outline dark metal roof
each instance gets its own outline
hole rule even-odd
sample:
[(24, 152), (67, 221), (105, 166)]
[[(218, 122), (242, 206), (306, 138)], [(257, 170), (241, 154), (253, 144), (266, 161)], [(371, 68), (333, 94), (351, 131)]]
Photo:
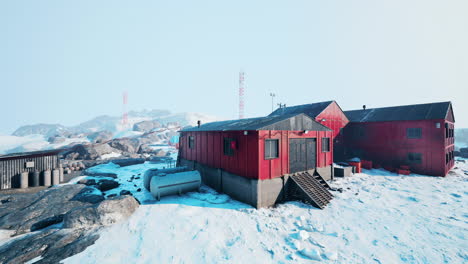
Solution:
[(368, 109), (354, 110), (344, 112), (350, 122), (374, 122), (397, 121), (422, 120), (441, 119), (445, 119), (451, 107), (451, 102), (440, 102), (438, 103), (434, 103), (400, 106)]
[(292, 114), (290, 115), (272, 116), (253, 118), (234, 120), (214, 122), (201, 125), (200, 127), (194, 127), (183, 129), (182, 132), (201, 131), (229, 131), (252, 130), (282, 130), (299, 131), (303, 130), (318, 131), (331, 131), (330, 129), (312, 119), (304, 114)]
[(316, 118), (319, 114), (325, 110), (330, 104), (334, 102), (335, 101), (327, 101), (325, 102), (320, 102), (316, 103), (293, 106), (282, 108), (280, 108), (271, 113), (269, 116), (280, 115), (297, 114), (302, 113), (306, 114), (312, 118)]
[(0, 160), (7, 160), (23, 158), (30, 158), (43, 156), (47, 156), (56, 155), (61, 152), (65, 150), (63, 149), (56, 149), (52, 150), (38, 151), (31, 152), (15, 153), (3, 155), (0, 155)]

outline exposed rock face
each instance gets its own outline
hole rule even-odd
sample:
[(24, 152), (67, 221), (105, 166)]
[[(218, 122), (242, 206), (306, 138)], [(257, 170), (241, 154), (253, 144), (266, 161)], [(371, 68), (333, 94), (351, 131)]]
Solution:
[(45, 227), (47, 222), (52, 224), (60, 219), (59, 218), (74, 208), (85, 206), (95, 203), (98, 200), (95, 198), (91, 199), (87, 196), (91, 196), (94, 189), (83, 185), (66, 185), (64, 186), (50, 188), (35, 194), (24, 194), (4, 195), (0, 196), (0, 200), (10, 200), (8, 202), (0, 204), (0, 229), (15, 230), (15, 235), (23, 234), (29, 232), (34, 228)]
[(73, 160), (79, 159), (84, 160), (94, 160), (100, 157), (105, 154), (116, 153), (120, 153), (120, 151), (111, 147), (109, 144), (96, 144), (84, 145), (80, 144), (75, 146), (72, 149), (66, 153), (65, 154), (66, 159)]
[(87, 228), (97, 226), (107, 226), (127, 218), (138, 208), (139, 204), (133, 196), (127, 195), (114, 197), (92, 206), (77, 208), (64, 216), (64, 228)]
[(58, 263), (64, 259), (81, 252), (94, 243), (99, 237), (99, 229), (103, 226), (107, 226), (127, 218), (138, 208), (139, 204), (137, 200), (130, 195), (118, 196), (105, 201), (103, 195), (97, 195), (95, 189), (81, 184), (75, 184), (50, 188), (35, 194), (23, 194), (0, 195), (0, 229), (7, 229), (16, 231), (13, 236), (33, 231), (37, 231), (0, 245), (0, 263), (24, 263), (36, 258), (41, 257), (34, 263)]
[(136, 153), (140, 144), (138, 141), (139, 140), (124, 138), (120, 138), (122, 139), (116, 139), (110, 142), (110, 146), (123, 152), (134, 153)]
[(9, 243), (0, 247), (0, 263), (24, 263), (39, 256), (43, 257), (35, 263), (37, 264), (46, 263), (59, 263), (60, 261), (83, 251), (89, 246), (93, 244), (99, 237), (96, 229), (89, 230), (85, 229), (58, 229), (52, 228), (41, 232), (35, 233), (20, 238), (11, 243)]
[(145, 132), (149, 132), (156, 128), (160, 128), (161, 127), (161, 123), (157, 121), (144, 121), (137, 123), (133, 126), (133, 130), (136, 131)]
[(89, 140), (93, 143), (103, 143), (108, 141), (112, 139), (113, 135), (113, 133), (109, 131), (102, 131), (98, 132), (92, 133), (87, 136)]

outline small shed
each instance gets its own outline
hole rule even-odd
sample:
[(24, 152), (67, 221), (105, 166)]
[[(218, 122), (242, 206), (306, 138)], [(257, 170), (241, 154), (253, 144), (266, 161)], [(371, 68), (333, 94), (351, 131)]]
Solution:
[(333, 172), (332, 166), (333, 162), (333, 131), (325, 126), (317, 122), (305, 114), (299, 113), (218, 122), (208, 123), (195, 127), (183, 129), (180, 134), (179, 165), (200, 170), (203, 182), (217, 190), (228, 194), (237, 199), (257, 207), (271, 206), (281, 199), (280, 195), (287, 179), (287, 175), (303, 171), (312, 171), (319, 174), (326, 179), (331, 179)]
[(62, 150), (50, 150), (46, 151), (41, 151), (22, 153), (17, 153), (4, 155), (0, 155), (0, 189), (20, 188), (20, 175), (23, 173), (33, 174), (31, 173), (40, 173), (43, 178), (44, 173), (49, 174), (54, 170), (59, 169), (60, 165), (59, 154)]

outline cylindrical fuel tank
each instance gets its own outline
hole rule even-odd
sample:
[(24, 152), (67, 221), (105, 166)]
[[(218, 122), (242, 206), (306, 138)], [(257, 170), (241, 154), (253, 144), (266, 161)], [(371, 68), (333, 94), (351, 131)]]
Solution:
[(187, 167), (175, 167), (177, 168), (161, 169), (150, 169), (145, 172), (143, 179), (144, 183), (144, 187), (149, 191), (151, 191), (150, 188), (150, 182), (152, 177), (158, 174), (164, 173), (167, 174), (182, 172), (187, 170)]
[(56, 185), (60, 184), (60, 173), (58, 169), (54, 169), (52, 172), (52, 185)]
[(20, 188), (23, 189), (29, 188), (28, 187), (29, 173), (27, 172), (22, 172), (20, 175)]
[(156, 199), (160, 200), (161, 197), (171, 195), (181, 194), (187, 192), (194, 191), (198, 191), (201, 185), (201, 177), (199, 171), (188, 171), (184, 172), (170, 174), (166, 174), (162, 173), (152, 177), (150, 183), (150, 187), (151, 193)]
[(30, 173), (30, 177), (29, 186), (32, 187), (38, 187), (39, 185), (39, 175), (40, 175), (39, 171), (34, 171)]
[(51, 171), (49, 170), (44, 170), (42, 176), (43, 176), (42, 179), (42, 184), (40, 185), (46, 186), (50, 186), (51, 184)]

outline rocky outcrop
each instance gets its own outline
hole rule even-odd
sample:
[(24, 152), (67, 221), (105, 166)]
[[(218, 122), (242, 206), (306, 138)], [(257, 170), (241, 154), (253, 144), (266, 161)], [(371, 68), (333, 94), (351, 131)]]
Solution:
[(126, 138), (122, 138), (120, 139), (116, 139), (109, 142), (109, 145), (113, 148), (120, 150), (122, 152), (132, 153), (136, 153), (140, 145), (140, 144), (139, 140)]
[(99, 237), (99, 231), (101, 227), (110, 225), (127, 218), (138, 208), (139, 204), (137, 200), (129, 195), (125, 195), (105, 200), (95, 188), (80, 184), (53, 187), (34, 194), (20, 194), (0, 195), (0, 229), (14, 230), (13, 236), (30, 233), (0, 245), (0, 263), (24, 263), (35, 259), (36, 263), (58, 263), (64, 259), (81, 252), (94, 243)]
[(80, 144), (75, 146), (65, 153), (63, 154), (67, 160), (95, 160), (99, 158), (103, 155), (113, 153), (119, 153), (122, 152), (110, 146), (110, 145), (106, 143), (104, 144), (92, 144), (86, 145)]
[(65, 215), (63, 224), (64, 228), (86, 228), (98, 226), (108, 226), (127, 218), (140, 206), (133, 196), (127, 195), (122, 196), (113, 197), (98, 204), (91, 206), (78, 208)]
[(14, 131), (12, 135), (17, 136), (25, 136), (37, 134), (43, 135), (47, 137), (62, 136), (68, 133), (69, 133), (67, 128), (61, 125), (57, 124), (38, 124), (34, 125), (29, 125), (23, 126)]
[(162, 127), (161, 123), (157, 121), (144, 121), (134, 124), (133, 129), (133, 131), (146, 132), (144, 133), (152, 131), (153, 129)]
[(6, 229), (15, 231), (14, 235), (24, 234), (31, 231), (31, 229), (35, 229), (39, 226), (46, 227), (45, 223), (49, 222), (53, 224), (52, 218), (57, 217), (61, 217), (74, 208), (90, 205), (98, 200), (88, 198), (93, 195), (94, 188), (88, 187), (84, 185), (66, 185), (64, 186), (50, 188), (35, 194), (24, 194), (4, 195), (0, 196), (0, 200), (8, 200), (9, 202), (0, 204), (0, 229)]
[(112, 139), (113, 135), (113, 133), (109, 131), (105, 130), (107, 131), (102, 131), (89, 134), (87, 137), (92, 143), (104, 143)]

